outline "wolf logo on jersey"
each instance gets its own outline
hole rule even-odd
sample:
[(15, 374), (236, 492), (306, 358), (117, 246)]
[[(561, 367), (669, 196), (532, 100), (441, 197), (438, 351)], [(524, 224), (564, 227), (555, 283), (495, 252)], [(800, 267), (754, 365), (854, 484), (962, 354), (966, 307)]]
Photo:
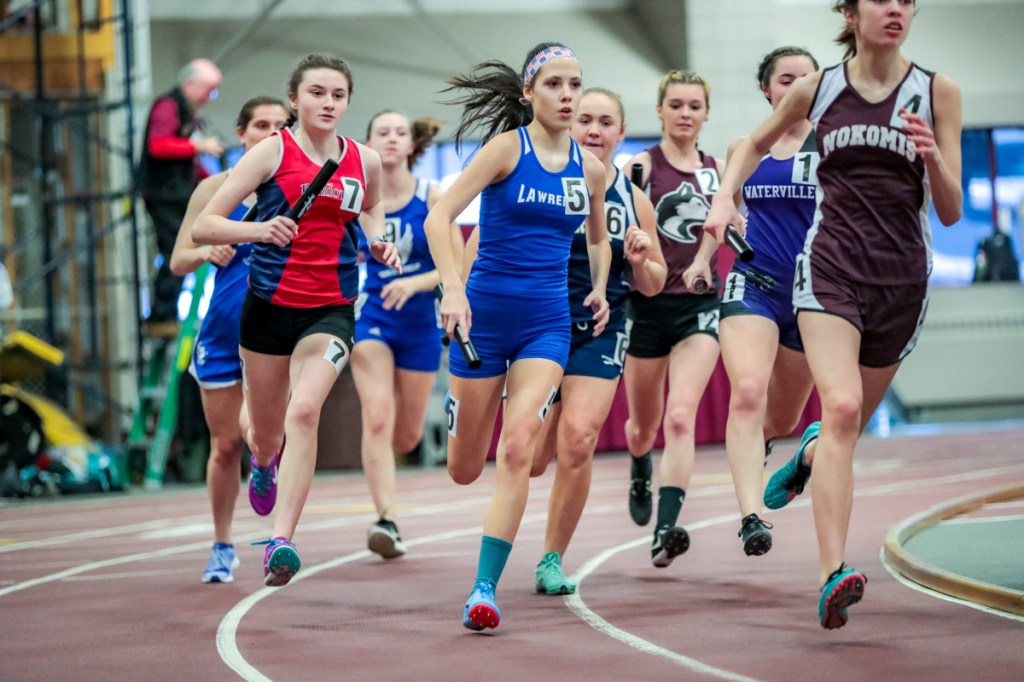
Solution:
[(676, 190), (666, 194), (659, 200), (656, 208), (658, 231), (667, 238), (684, 243), (696, 243), (698, 239), (710, 208), (709, 201), (690, 183), (684, 180)]

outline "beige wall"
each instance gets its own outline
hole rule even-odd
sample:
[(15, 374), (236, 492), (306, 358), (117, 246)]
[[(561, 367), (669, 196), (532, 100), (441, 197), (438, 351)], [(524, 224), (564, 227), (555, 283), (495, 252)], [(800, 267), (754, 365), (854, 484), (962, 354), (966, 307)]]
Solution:
[[(488, 2), (489, 13), (434, 12), (431, 16), (443, 32), (458, 38), (456, 47), (425, 25), (423, 19), (400, 12), (402, 3), (382, 3), (381, 13), (330, 14), (331, 3), (320, 3), (323, 14), (296, 16), (288, 0), (224, 63), (225, 83), (221, 98), (204, 112), (224, 135), (231, 135), (235, 113), (246, 98), (257, 93), (281, 94), (290, 69), (301, 55), (313, 50), (330, 50), (350, 60), (356, 77), (355, 97), (342, 131), (360, 138), (370, 115), (384, 108), (399, 108), (414, 115), (433, 114), (454, 121), (458, 111), (437, 103), (446, 78), (486, 58), (500, 58), (518, 68), (528, 47), (543, 40), (562, 39), (576, 50), (584, 67), (585, 84), (606, 86), (623, 93), (631, 135), (659, 135), (659, 126), (653, 110), (656, 85), (665, 65), (631, 17), (629, 2), (557, 2), (559, 11), (539, 13), (540, 4), (527, 2), (524, 10), (503, 12)], [(807, 46), (824, 65), (837, 62), (841, 52), (832, 42), (841, 18), (829, 11), (830, 0), (680, 0), (677, 32), (688, 44), (689, 66), (704, 73), (713, 85), (712, 118), (704, 132), (701, 145), (711, 153), (723, 154), (730, 138), (747, 133), (769, 112), (754, 83), (754, 71), (762, 55), (782, 43)], [(904, 52), (926, 68), (949, 74), (963, 89), (965, 125), (1024, 124), (1024, 88), (1018, 65), (1024, 64), (1024, 0), (920, 0), (920, 10)], [(153, 12), (151, 28), (153, 90), (161, 91), (173, 83), (179, 66), (193, 57), (212, 55), (244, 26), (257, 7), (238, 0), (237, 20), (212, 10), (200, 20), (175, 19), (171, 0), (149, 0)], [(214, 9), (224, 3), (208, 0)]]

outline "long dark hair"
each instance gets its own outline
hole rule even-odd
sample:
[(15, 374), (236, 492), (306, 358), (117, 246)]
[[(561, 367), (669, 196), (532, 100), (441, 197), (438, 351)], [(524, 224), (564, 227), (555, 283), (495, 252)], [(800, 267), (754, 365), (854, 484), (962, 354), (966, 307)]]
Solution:
[(846, 12), (857, 14), (859, 0), (833, 0), (832, 11), (843, 15), (844, 19), (843, 27), (838, 35), (835, 39), (835, 43), (844, 47), (843, 61), (848, 60), (857, 54), (856, 39), (854, 31), (846, 24), (845, 17)]
[(483, 131), (481, 145), (502, 133), (529, 124), (533, 119), (532, 106), (522, 103), (525, 71), (534, 56), (543, 50), (565, 44), (557, 42), (543, 42), (531, 49), (518, 73), (501, 60), (490, 60), (477, 65), (468, 75), (458, 75), (448, 80), (449, 86), (441, 92), (464, 90), (469, 91), (445, 103), (463, 106), (463, 111), (456, 128), (454, 136), (457, 150), (461, 148), (462, 142), (475, 130)]
[(790, 56), (804, 56), (810, 59), (815, 71), (819, 70), (819, 64), (810, 52), (806, 49), (794, 46), (783, 46), (776, 49), (765, 55), (760, 64), (757, 71), (757, 79), (759, 84), (762, 89), (767, 89), (769, 85), (777, 63), (782, 58)]
[(271, 105), (280, 107), (290, 116), (290, 109), (284, 102), (277, 98), (266, 96), (257, 96), (246, 101), (240, 111), (236, 121), (236, 128), (244, 132), (251, 121), (255, 111), (260, 106)]

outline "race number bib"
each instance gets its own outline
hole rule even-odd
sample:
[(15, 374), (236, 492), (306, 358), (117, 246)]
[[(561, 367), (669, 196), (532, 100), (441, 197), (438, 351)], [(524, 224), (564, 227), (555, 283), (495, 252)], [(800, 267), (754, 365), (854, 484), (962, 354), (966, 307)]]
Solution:
[(589, 192), (584, 178), (562, 178), (565, 213), (567, 215), (589, 215), (590, 210), (589, 201)]
[(710, 195), (715, 194), (718, 190), (720, 183), (718, 174), (716, 170), (712, 168), (701, 168), (696, 171), (695, 175), (697, 179), (702, 193), (706, 195)]

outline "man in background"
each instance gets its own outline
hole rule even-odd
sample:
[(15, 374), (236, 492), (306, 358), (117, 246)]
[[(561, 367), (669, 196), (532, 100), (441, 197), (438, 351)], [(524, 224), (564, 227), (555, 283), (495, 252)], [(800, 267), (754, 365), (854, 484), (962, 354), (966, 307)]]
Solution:
[(207, 59), (195, 59), (179, 71), (178, 85), (155, 100), (149, 112), (140, 164), (140, 182), (141, 194), (152, 223), (162, 262), (154, 280), (148, 328), (151, 335), (172, 335), (176, 333), (177, 305), (182, 279), (172, 274), (168, 266), (178, 230), (186, 211), (189, 198), (198, 181), (207, 175), (199, 163), (199, 154), (204, 153), (219, 157), (224, 151), (223, 143), (215, 137), (205, 136), (196, 112), (215, 97), (221, 82), (221, 72), (213, 62)]

